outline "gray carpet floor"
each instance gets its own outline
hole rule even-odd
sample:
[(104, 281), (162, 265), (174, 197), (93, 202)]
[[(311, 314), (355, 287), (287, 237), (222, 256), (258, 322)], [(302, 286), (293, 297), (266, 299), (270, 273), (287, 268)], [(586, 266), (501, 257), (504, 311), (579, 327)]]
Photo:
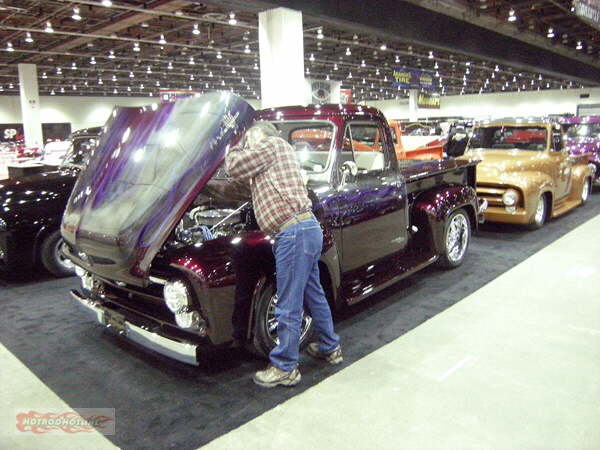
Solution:
[(600, 213), (600, 193), (596, 192), (588, 204), (547, 225), (534, 233), (518, 227), (486, 224), (473, 240), (465, 263), (455, 270), (445, 271), (431, 267), (344, 311), (336, 317), (336, 328), (342, 339), (345, 361), (341, 367), (330, 367), (315, 362), (304, 354), (301, 361), (302, 383), (295, 388), (264, 390), (251, 383), (250, 374), (264, 366), (265, 362), (239, 350), (226, 351), (197, 368), (178, 363), (149, 352), (108, 333), (92, 323), (75, 307), (67, 292), (78, 285), (77, 278), (57, 280), (39, 273), (0, 278), (0, 341), (51, 389), (73, 408), (116, 408), (116, 434), (108, 438), (123, 449), (195, 448), (239, 426), (400, 336), (457, 302), (577, 226)]

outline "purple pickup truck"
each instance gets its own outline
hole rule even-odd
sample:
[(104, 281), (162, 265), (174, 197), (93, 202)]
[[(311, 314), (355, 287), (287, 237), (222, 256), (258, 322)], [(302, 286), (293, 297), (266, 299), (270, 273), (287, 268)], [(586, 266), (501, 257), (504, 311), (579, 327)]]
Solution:
[(568, 151), (574, 155), (590, 153), (589, 162), (596, 167), (594, 182), (595, 185), (600, 185), (600, 116), (584, 116), (582, 117), (570, 117), (561, 119), (561, 125), (566, 134), (566, 143)]

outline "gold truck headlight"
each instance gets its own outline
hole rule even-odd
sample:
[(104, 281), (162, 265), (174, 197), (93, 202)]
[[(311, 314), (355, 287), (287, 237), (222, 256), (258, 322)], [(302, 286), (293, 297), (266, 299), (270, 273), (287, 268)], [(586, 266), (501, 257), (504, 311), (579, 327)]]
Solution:
[(518, 192), (512, 189), (509, 189), (503, 194), (502, 199), (503, 203), (507, 206), (515, 206), (519, 200), (519, 196)]

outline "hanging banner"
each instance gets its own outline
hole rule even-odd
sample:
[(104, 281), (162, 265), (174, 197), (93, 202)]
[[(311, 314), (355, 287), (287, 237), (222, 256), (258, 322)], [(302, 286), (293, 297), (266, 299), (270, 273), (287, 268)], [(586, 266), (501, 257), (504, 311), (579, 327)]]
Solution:
[(575, 9), (575, 14), (580, 17), (584, 20), (591, 23), (595, 27), (600, 27), (600, 0), (574, 0), (573, 5)]
[(420, 93), (418, 99), (418, 108), (427, 109), (440, 109), (440, 97), (437, 95), (432, 95), (424, 93)]
[(421, 89), (421, 88), (430, 90), (435, 89), (435, 78), (432, 72), (414, 69), (400, 68), (394, 68), (392, 86), (407, 89)]

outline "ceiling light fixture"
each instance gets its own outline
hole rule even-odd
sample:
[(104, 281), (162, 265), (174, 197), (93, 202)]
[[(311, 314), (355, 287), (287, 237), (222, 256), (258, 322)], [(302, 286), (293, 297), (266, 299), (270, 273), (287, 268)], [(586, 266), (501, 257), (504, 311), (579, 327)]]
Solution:
[(135, 76), (133, 72), (131, 71), (130, 70), (129, 77), (130, 78), (134, 78)]
[(387, 50), (387, 45), (384, 43), (382, 43), (380, 47), (380, 50), (384, 51)]
[(509, 11), (508, 19), (506, 19), (510, 22), (513, 22), (517, 20), (517, 17), (515, 12), (514, 9), (511, 8)]
[(90, 62), (91, 65), (95, 65), (96, 63), (95, 57), (91, 57)]
[(106, 7), (111, 7), (112, 5), (112, 1), (110, 0), (102, 0), (101, 4)]
[(555, 34), (554, 33), (554, 29), (551, 27), (549, 27), (547, 33), (547, 37), (550, 38), (554, 38)]
[(345, 53), (346, 56), (350, 56), (352, 54), (350, 49), (351, 48), (347, 47)]
[(29, 43), (33, 43), (34, 41), (30, 32), (26, 32), (25, 38), (25, 42)]
[(194, 57), (192, 55), (189, 60), (189, 65), (195, 65)]
[(76, 62), (72, 62), (71, 70), (72, 68), (72, 70), (76, 70), (77, 69), (77, 65)]
[(150, 66), (148, 66), (146, 72), (148, 74), (152, 74), (152, 70)]
[(322, 39), (324, 38), (323, 29), (321, 28), (319, 28), (317, 32), (317, 39), (321, 40)]
[(237, 24), (237, 20), (235, 16), (235, 13), (231, 12), (230, 11), (228, 23), (231, 25), (235, 25)]
[(314, 53), (313, 55), (312, 52), (309, 58), (309, 61), (313, 62), (314, 61), (315, 61)]
[(172, 70), (173, 68), (172, 62), (170, 60), (167, 67), (167, 69)]
[(159, 44), (163, 45), (167, 43), (166, 39), (165, 38), (164, 34), (160, 34)]
[(140, 47), (138, 42), (134, 42), (133, 47), (133, 51), (136, 52), (140, 52)]
[(108, 58), (111, 59), (115, 59), (115, 57), (114, 50), (110, 50), (109, 53), (109, 54)]
[(433, 59), (434, 57), (433, 51), (429, 51), (428, 59)]
[(222, 54), (219, 50), (216, 55), (217, 60), (218, 59), (222, 59)]
[(576, 49), (578, 50), (582, 50), (583, 48), (583, 46), (582, 41), (578, 41), (577, 44)]
[(193, 33), (195, 35), (200, 35), (201, 33), (199, 27), (199, 26), (196, 22), (193, 26), (192, 34)]
[(78, 7), (74, 7), (76, 8), (73, 8), (73, 15), (71, 16), (73, 20), (77, 21), (81, 21), (82, 19), (81, 15), (80, 14), (80, 10)]
[(250, 54), (251, 52), (250, 48), (248, 44), (246, 44), (244, 49), (244, 53), (246, 54)]
[(7, 42), (7, 44), (6, 51), (10, 52), (14, 52), (15, 51), (11, 42)]
[(54, 29), (53, 29), (50, 21), (47, 21), (46, 24), (46, 26), (44, 30), (47, 33), (53, 33), (54, 31)]

